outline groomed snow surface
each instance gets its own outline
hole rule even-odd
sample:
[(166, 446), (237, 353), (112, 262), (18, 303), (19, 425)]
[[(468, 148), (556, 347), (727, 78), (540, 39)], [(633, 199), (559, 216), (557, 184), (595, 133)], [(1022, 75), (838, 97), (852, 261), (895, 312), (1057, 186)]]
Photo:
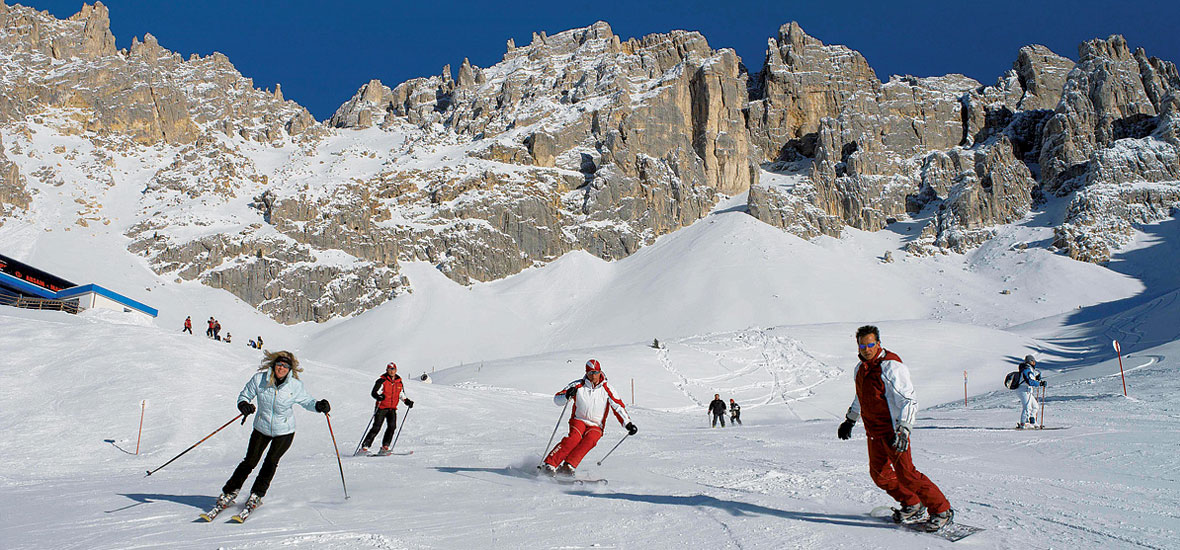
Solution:
[[(950, 498), (959, 521), (987, 529), (954, 545), (979, 548), (1180, 548), (1180, 430), (1176, 430), (1180, 334), (1177, 274), (1157, 260), (1180, 241), (1175, 219), (1152, 226), (1108, 267), (1078, 263), (1036, 248), (1012, 246), (1045, 239), (1052, 229), (1029, 224), (1002, 229), (1001, 237), (969, 255), (914, 259), (901, 252), (907, 227), (871, 234), (849, 231), (843, 239), (800, 240), (736, 212), (720, 212), (612, 264), (577, 253), (502, 281), (461, 288), (421, 264), (407, 267), (414, 291), (368, 313), (325, 325), (277, 326), (219, 290), (155, 279), (139, 259), (73, 264), (67, 255), (113, 255), (124, 243), (117, 234), (90, 234), (86, 242), (11, 221), (0, 229), (0, 242), (22, 235), (18, 259), (60, 270), (65, 278), (115, 287), (162, 310), (154, 322), (134, 322), (122, 314), (91, 311), (79, 315), (0, 309), (0, 489), (0, 548), (638, 548), (940, 548), (953, 543), (900, 529), (866, 514), (892, 501), (869, 479), (864, 436), (859, 425), (851, 442), (836, 439), (837, 426), (853, 394), (854, 328), (869, 322), (880, 325), (884, 344), (910, 364), (921, 408), (913, 437), (914, 461)], [(351, 498), (346, 500), (325, 417), (297, 409), (298, 432), (261, 508), (246, 524), (198, 522), (245, 451), (250, 428), (234, 423), (150, 478), (145, 475), (234, 417), (236, 395), (257, 366), (261, 354), (242, 345), (255, 330), (266, 335), (268, 349), (295, 349), (306, 370), (302, 378), (311, 395), (333, 402), (331, 420)], [(571, 486), (533, 477), (534, 470), (561, 411), (550, 395), (581, 374), (589, 357), (597, 358), (640, 429), (600, 466), (595, 463), (625, 434), (614, 420), (578, 475), (609, 480), (607, 485)], [(415, 409), (400, 411), (404, 429), (396, 447), (413, 455), (350, 457), (373, 411), (369, 389), (389, 360), (398, 361)], [(1018, 398), (1000, 382), (1026, 353), (1037, 353), (1049, 385), (1045, 425), (1055, 430), (1017, 432)], [(743, 405), (743, 427), (709, 428), (704, 406), (716, 392)], [(238, 336), (230, 346), (199, 334), (211, 313)], [(1129, 397), (1125, 397), (1110, 339), (1122, 340)], [(197, 336), (178, 332), (185, 314), (193, 316)], [(134, 455), (141, 408), (146, 401), (140, 454)], [(885, 250), (894, 250), (894, 264), (878, 260)], [(433, 370), (431, 385), (414, 379)], [(963, 371), (971, 398), (963, 404)]]

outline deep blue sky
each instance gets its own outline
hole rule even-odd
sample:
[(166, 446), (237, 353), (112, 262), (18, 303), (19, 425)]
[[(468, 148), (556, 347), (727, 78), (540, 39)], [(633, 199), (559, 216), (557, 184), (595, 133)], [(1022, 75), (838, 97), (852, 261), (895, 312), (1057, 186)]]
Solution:
[[(805, 31), (828, 44), (844, 44), (861, 52), (884, 81), (892, 74), (932, 76), (958, 72), (990, 84), (1012, 65), (1020, 46), (1040, 42), (1060, 54), (1076, 59), (1078, 43), (1091, 38), (1123, 33), (1132, 48), (1144, 47), (1150, 55), (1180, 62), (1180, 2), (1049, 1), (905, 2), (847, 0), (839, 3), (813, 1), (663, 0), (648, 2), (586, 2), (521, 0), (496, 6), (494, 2), (392, 2), (211, 0), (198, 2), (172, 2), (108, 0), (113, 30), (119, 48), (129, 47), (132, 37), (154, 34), (162, 46), (185, 55), (222, 52), (261, 89), (281, 82), (285, 97), (306, 106), (318, 120), (326, 119), (368, 79), (377, 78), (391, 86), (413, 77), (439, 74), (448, 62), (455, 73), (464, 56), (483, 68), (501, 60), (508, 37), (525, 46), (534, 31), (558, 32), (605, 19), (623, 39), (676, 29), (699, 30), (714, 48), (733, 47), (753, 73), (761, 67), (768, 37), (775, 36), (780, 25), (795, 19)], [(79, 11), (81, 1), (40, 0), (8, 1), (45, 9), (62, 19)]]

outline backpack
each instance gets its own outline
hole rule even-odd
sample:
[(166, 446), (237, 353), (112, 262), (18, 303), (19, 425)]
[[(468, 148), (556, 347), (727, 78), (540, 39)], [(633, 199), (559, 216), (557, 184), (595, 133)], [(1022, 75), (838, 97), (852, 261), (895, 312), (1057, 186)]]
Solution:
[(1018, 389), (1021, 382), (1021, 376), (1020, 371), (1012, 371), (1005, 376), (1004, 382), (1005, 386), (1009, 389), (1014, 390)]

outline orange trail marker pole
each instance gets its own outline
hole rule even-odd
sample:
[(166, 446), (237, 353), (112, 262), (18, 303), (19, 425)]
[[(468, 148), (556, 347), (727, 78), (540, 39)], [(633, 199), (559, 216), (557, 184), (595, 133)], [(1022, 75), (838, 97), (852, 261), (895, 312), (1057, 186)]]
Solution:
[(1124, 396), (1127, 397), (1127, 393), (1125, 381), (1125, 376), (1121, 359), (1121, 351), (1119, 343), (1115, 339), (1113, 342), (1113, 346), (1115, 350), (1118, 357), (1120, 370), (1120, 374), (1122, 381), (1124, 392)]
[(139, 426), (139, 431), (137, 436), (137, 440), (136, 455), (138, 455), (139, 451), (141, 438), (142, 434), (142, 428), (144, 416), (144, 412), (146, 405), (146, 400), (141, 401), (141, 418)]

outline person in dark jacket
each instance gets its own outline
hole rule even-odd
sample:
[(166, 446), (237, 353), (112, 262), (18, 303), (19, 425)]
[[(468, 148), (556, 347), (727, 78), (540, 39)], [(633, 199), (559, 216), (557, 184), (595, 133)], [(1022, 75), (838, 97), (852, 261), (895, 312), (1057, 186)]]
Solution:
[(731, 420), (731, 425), (741, 425), (742, 423), (740, 417), (740, 407), (731, 397), (729, 405), (729, 408)]
[(404, 388), (402, 379), (397, 373), (397, 365), (391, 361), (386, 368), (386, 373), (379, 377), (373, 387), (371, 395), (377, 402), (372, 427), (365, 437), (359, 452), (367, 454), (376, 436), (380, 432), (383, 422), (387, 425), (382, 441), (382, 446), (378, 454), (390, 454), (389, 446), (395, 434), (397, 418), (397, 407), (400, 399), (408, 408), (413, 408), (414, 402), (408, 398), (401, 397)]
[(722, 428), (725, 428), (725, 418), (726, 406), (724, 402), (720, 399), (719, 394), (715, 394), (714, 400), (709, 404), (708, 409), (712, 416), (712, 427), (716, 427), (719, 420)]

